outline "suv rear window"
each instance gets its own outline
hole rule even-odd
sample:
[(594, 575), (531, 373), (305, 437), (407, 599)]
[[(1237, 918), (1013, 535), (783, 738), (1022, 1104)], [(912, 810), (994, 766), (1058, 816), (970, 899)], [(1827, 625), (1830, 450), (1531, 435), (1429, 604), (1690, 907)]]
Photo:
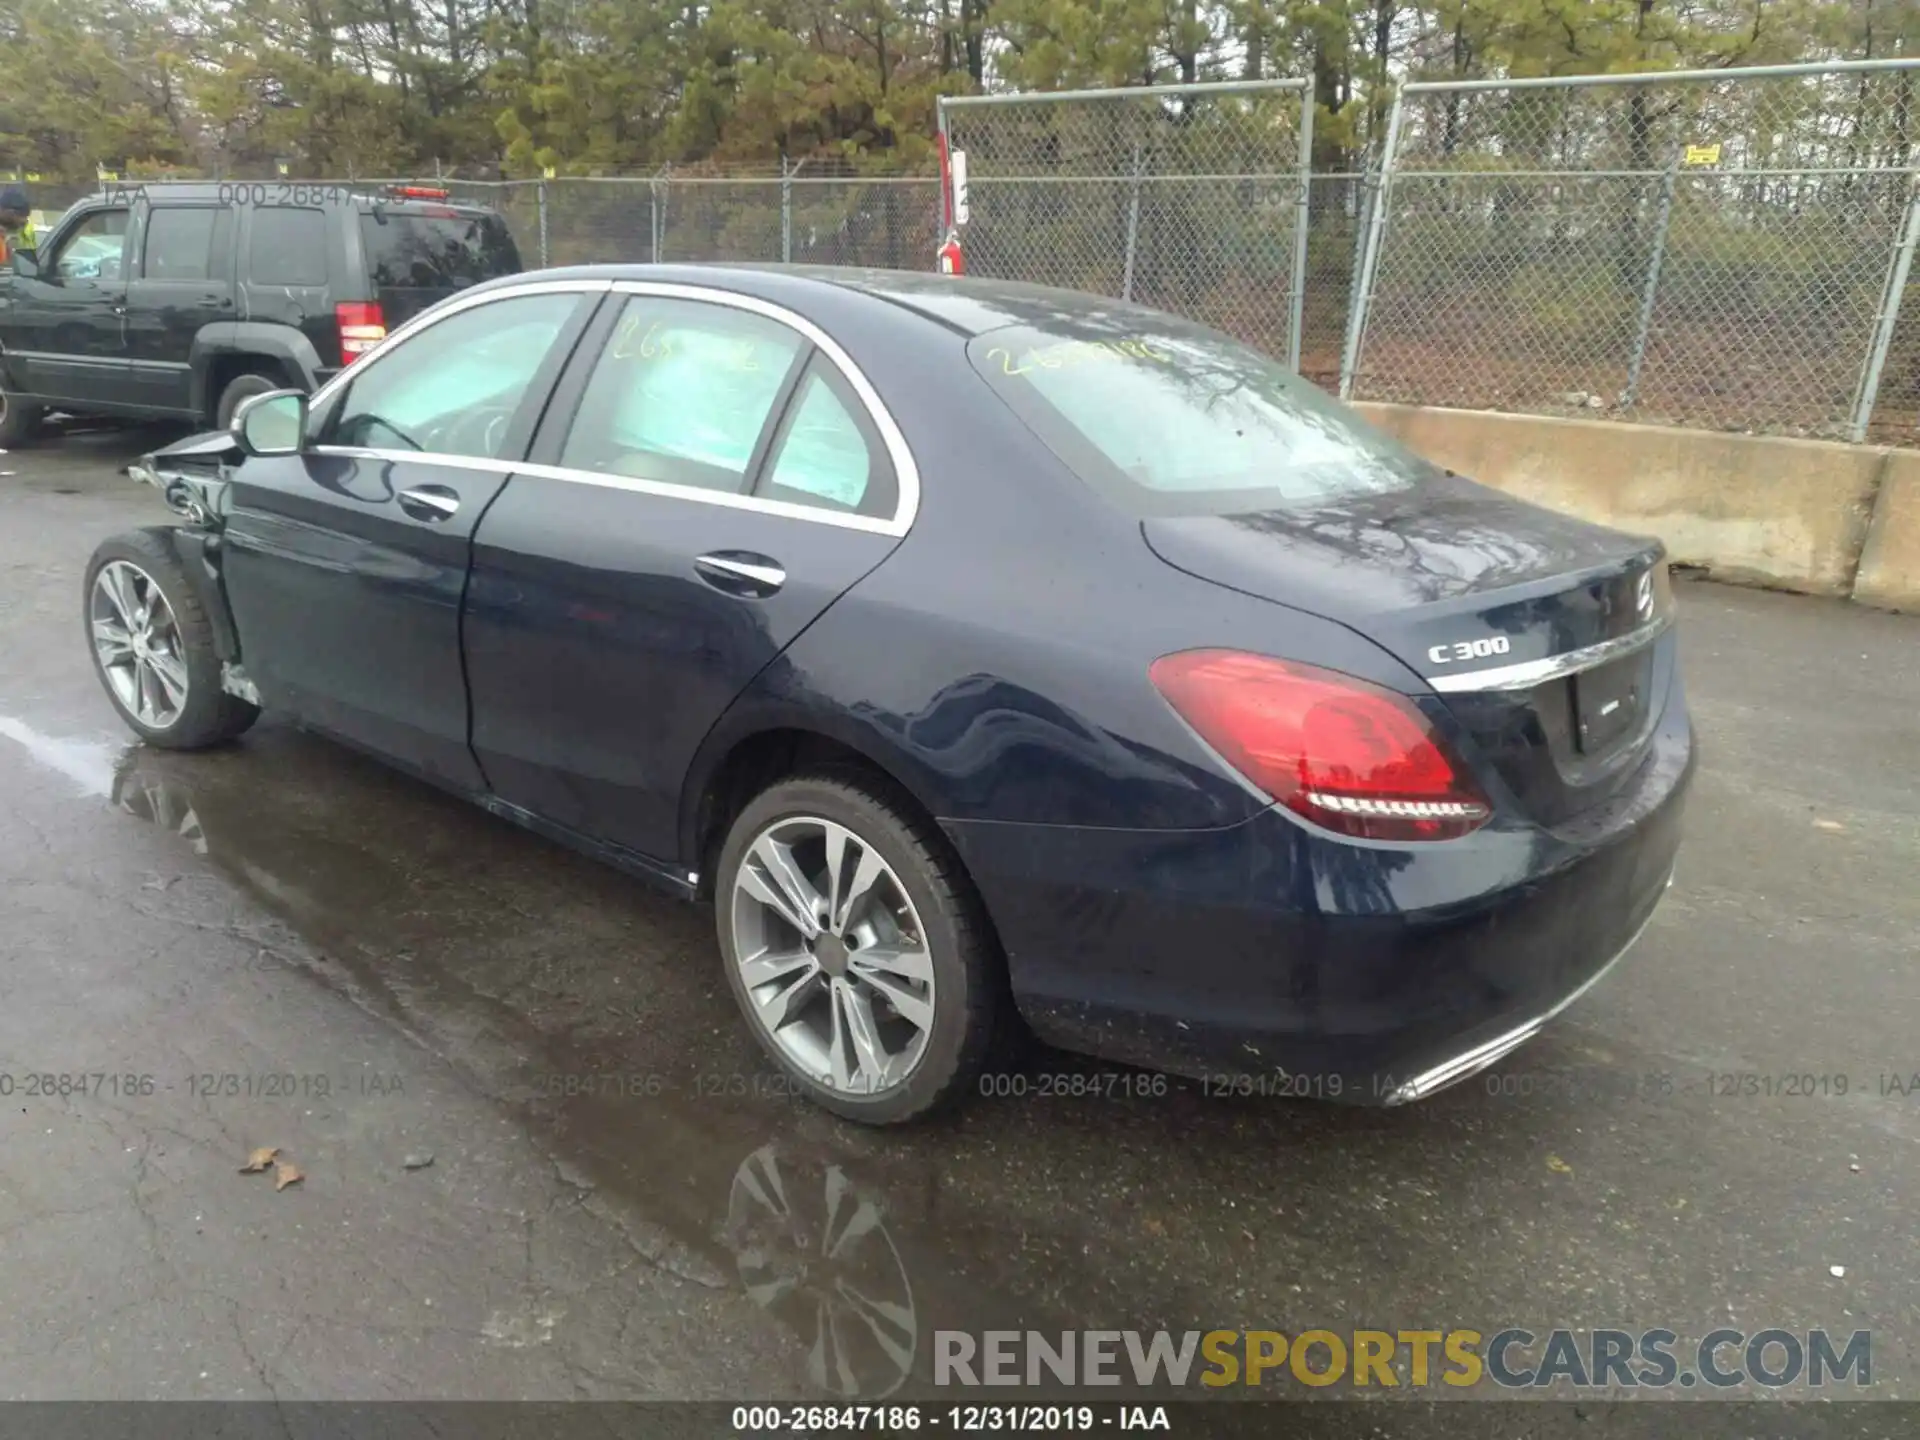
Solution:
[(1144, 515), (1237, 513), (1408, 488), (1426, 464), (1279, 363), (1221, 334), (1162, 315), (1116, 307), (1033, 326), (1011, 326), (976, 336), (967, 349), (973, 366), (1066, 465), (1126, 508)]
[(452, 211), (432, 215), (386, 209), (360, 216), (361, 233), (371, 282), (376, 290), (407, 289), (453, 290), (521, 270), (520, 257), (505, 224), (496, 214), (464, 215)]

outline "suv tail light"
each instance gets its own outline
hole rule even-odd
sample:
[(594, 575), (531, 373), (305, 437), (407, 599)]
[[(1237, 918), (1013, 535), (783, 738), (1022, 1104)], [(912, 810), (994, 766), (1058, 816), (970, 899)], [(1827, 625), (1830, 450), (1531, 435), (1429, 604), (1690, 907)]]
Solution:
[(1174, 709), (1238, 772), (1275, 800), (1327, 829), (1356, 837), (1387, 841), (1425, 841), (1457, 838), (1482, 826), (1492, 811), (1481, 791), (1419, 710), (1404, 696), (1349, 676), (1303, 664), (1230, 650), (1194, 650), (1161, 657), (1150, 669), (1151, 681)]
[(349, 364), (358, 356), (370, 350), (386, 337), (386, 330), (382, 308), (378, 302), (342, 302), (335, 306), (342, 363)]

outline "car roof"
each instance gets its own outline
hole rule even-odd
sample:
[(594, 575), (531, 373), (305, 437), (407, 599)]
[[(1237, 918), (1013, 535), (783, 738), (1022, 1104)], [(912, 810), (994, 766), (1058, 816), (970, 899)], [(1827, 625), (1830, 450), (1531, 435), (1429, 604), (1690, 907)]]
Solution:
[(953, 276), (927, 271), (742, 262), (676, 264), (603, 264), (526, 271), (484, 283), (486, 289), (553, 279), (647, 280), (708, 286), (773, 300), (797, 301), (810, 288), (825, 294), (857, 294), (907, 310), (952, 332), (969, 338), (1014, 325), (1050, 319), (1071, 321), (1120, 314), (1147, 315), (1155, 313), (1126, 302), (1075, 291), (1011, 281)]
[(334, 182), (262, 181), (139, 181), (115, 182), (113, 188), (88, 195), (76, 204), (90, 205), (124, 203), (136, 193), (149, 201), (213, 201), (224, 204), (261, 204), (261, 200), (249, 198), (257, 192), (265, 192), (268, 203), (300, 208), (322, 208), (331, 203), (351, 203), (404, 213), (456, 210), (463, 216), (496, 213), (490, 207), (450, 198), (385, 194), (385, 187)]

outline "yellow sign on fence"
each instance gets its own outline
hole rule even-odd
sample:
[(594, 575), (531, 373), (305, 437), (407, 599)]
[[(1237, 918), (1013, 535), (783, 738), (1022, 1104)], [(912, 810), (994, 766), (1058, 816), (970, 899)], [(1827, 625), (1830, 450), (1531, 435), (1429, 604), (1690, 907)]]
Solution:
[(1721, 144), (1716, 142), (1708, 145), (1687, 145), (1685, 152), (1685, 164), (1689, 166), (1710, 166), (1719, 164), (1721, 153)]

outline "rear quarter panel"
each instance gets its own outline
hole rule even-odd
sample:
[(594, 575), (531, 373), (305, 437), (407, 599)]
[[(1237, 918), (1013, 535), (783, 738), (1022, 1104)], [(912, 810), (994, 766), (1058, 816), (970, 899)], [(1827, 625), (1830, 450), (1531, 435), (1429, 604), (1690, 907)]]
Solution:
[(966, 365), (961, 339), (912, 316), (895, 323), (918, 334), (888, 334), (884, 315), (834, 329), (873, 380), (912, 445), (923, 488), (919, 517), (897, 551), (832, 606), (759, 677), (711, 733), (689, 780), (689, 815), (713, 766), (746, 735), (789, 725), (825, 732), (877, 760), (941, 820), (1150, 829), (1204, 829), (1242, 822), (1271, 803), (1229, 773), (1163, 701), (1148, 679), (1148, 665), (1162, 654), (1200, 645), (1234, 645), (1302, 658), (1402, 688), (1418, 688), (1417, 677), (1371, 642), (1338, 624), (1189, 577), (1152, 555), (1135, 520), (1105, 502), (1062, 466)]

